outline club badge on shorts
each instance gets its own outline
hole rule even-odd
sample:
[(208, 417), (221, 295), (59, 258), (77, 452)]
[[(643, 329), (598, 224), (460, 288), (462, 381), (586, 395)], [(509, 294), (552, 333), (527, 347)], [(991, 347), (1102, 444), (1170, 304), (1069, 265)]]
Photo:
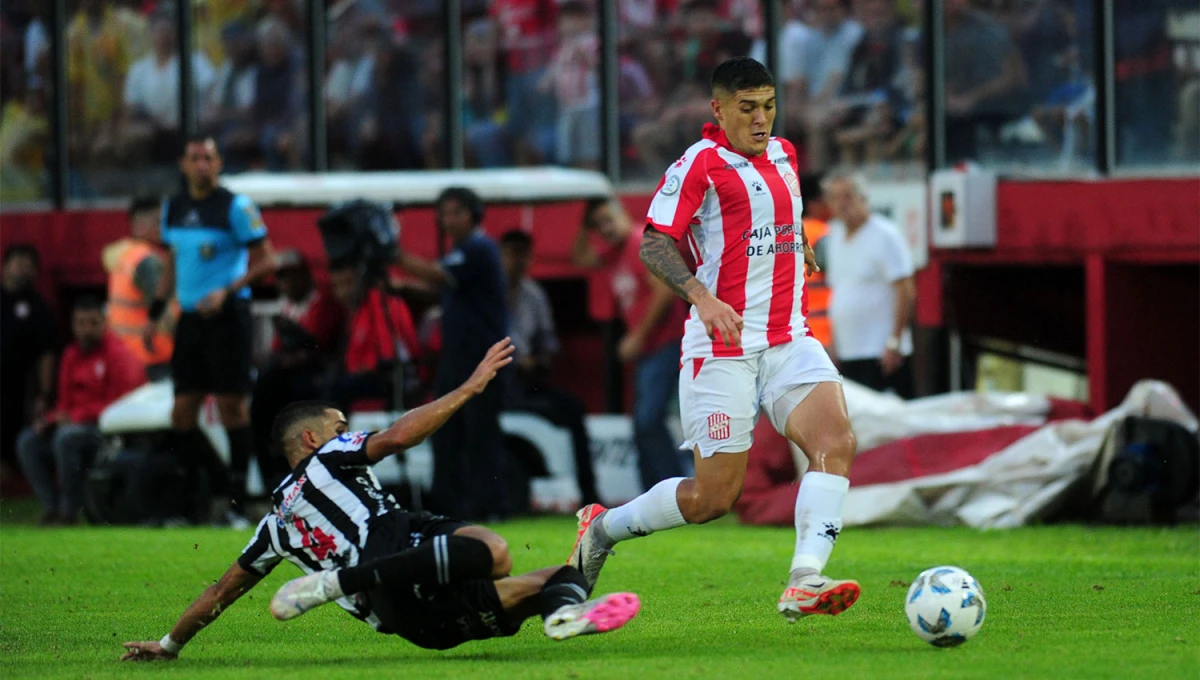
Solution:
[(723, 440), (728, 439), (731, 435), (730, 416), (720, 412), (711, 414), (708, 418), (708, 430), (709, 438), (713, 440)]

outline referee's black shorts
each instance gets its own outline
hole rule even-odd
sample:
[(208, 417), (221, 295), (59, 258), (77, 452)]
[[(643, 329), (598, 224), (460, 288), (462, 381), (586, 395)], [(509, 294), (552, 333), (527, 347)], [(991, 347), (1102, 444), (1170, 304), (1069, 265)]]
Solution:
[(174, 350), (171, 361), (171, 370), (175, 393), (235, 394), (248, 392), (252, 386), (252, 321), (249, 301), (237, 299), (228, 301), (215, 316), (205, 317), (196, 312), (185, 312), (181, 315), (176, 329)]
[[(477, 579), (450, 586), (418, 592), (409, 584), (396, 587), (380, 586), (366, 593), (369, 605), (382, 624), (380, 632), (395, 634), (422, 648), (440, 650), (450, 649), (468, 641), (515, 635), (520, 627), (520, 621), (513, 621), (503, 609), (493, 580)], [(440, 535), (450, 535), (468, 523), (431, 513), (402, 512), (387, 520), (383, 517), (372, 520), (367, 545), (361, 558), (364, 562), (415, 547)]]

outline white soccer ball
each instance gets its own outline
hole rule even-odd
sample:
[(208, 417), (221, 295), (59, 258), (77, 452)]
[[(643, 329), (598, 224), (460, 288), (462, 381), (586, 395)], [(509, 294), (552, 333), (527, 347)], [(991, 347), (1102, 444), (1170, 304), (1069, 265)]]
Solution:
[(983, 590), (978, 581), (963, 569), (951, 566), (941, 566), (924, 570), (910, 586), (905, 603), (905, 611), (912, 630), (920, 638), (937, 647), (952, 647), (962, 644), (974, 636), (981, 628), (986, 614), (986, 603)]

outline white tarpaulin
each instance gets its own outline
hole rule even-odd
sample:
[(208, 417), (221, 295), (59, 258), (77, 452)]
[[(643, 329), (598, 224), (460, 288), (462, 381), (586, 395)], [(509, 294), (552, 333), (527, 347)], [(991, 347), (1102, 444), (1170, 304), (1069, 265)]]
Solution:
[[(944, 473), (889, 483), (851, 486), (842, 514), (845, 525), (886, 524), (964, 524), (979, 528), (1009, 528), (1026, 524), (1054, 506), (1066, 489), (1090, 470), (1108, 426), (1126, 416), (1135, 415), (1173, 421), (1195, 432), (1197, 419), (1169, 385), (1154, 380), (1138, 382), (1119, 406), (1092, 421), (1072, 420), (1050, 422), (976, 464)], [(1040, 398), (1023, 395), (1000, 395), (952, 394), (907, 402), (871, 393), (862, 396), (848, 388), (847, 401), (862, 451), (885, 441), (924, 433), (978, 430), (978, 423), (994, 417), (996, 425), (1029, 423), (1030, 419), (1044, 419), (1045, 405), (1036, 403)], [(958, 428), (956, 422), (977, 424)], [(864, 436), (875, 443), (864, 446)]]

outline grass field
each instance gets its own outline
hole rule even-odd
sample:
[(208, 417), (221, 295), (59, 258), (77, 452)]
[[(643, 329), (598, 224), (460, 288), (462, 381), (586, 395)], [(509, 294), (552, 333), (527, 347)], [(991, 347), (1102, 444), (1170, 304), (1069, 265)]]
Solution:
[[(668, 532), (620, 546), (601, 579), (599, 591), (632, 590), (643, 596), (643, 612), (622, 631), (557, 643), (546, 639), (532, 620), (512, 639), (475, 642), (441, 654), (418, 649), (397, 638), (378, 635), (331, 605), (285, 625), (272, 620), (266, 606), (272, 591), (299, 572), (286, 563), (199, 636), (170, 664), (120, 664), (121, 641), (160, 638), (195, 595), (225, 570), (250, 534), (216, 529), (37, 529), (8, 522), (0, 526), (0, 677), (5, 678), (272, 678), (291, 673), (324, 679), (372, 677), (505, 679), (792, 678), (1200, 678), (1200, 534), (1195, 526), (1175, 529), (1097, 529), (1062, 526), (982, 533), (964, 529), (862, 529), (845, 531), (828, 572), (859, 579), (865, 591), (856, 607), (836, 618), (809, 618), (789, 627), (774, 611), (792, 549), (791, 530), (742, 527), (727, 520), (710, 526)], [(971, 570), (987, 590), (988, 618), (978, 637), (960, 648), (940, 650), (924, 644), (909, 631), (901, 609), (906, 585), (920, 570), (944, 562)], [(518, 571), (559, 562), (568, 550), (574, 526), (566, 517), (517, 521), (495, 527), (509, 539)]]

